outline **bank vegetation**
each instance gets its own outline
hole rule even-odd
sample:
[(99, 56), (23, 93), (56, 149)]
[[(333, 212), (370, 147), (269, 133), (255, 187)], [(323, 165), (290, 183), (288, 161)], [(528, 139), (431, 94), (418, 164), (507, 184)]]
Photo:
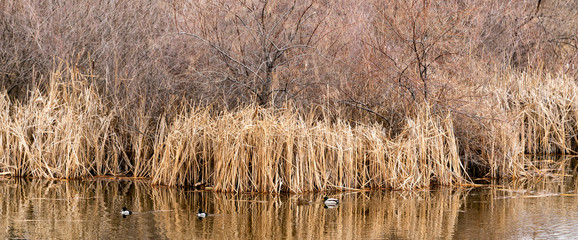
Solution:
[(150, 178), (153, 184), (176, 186), (210, 185), (216, 191), (293, 192), (370, 189), (412, 189), (440, 185), (463, 185), (478, 177), (521, 178), (543, 174), (526, 155), (573, 154), (578, 150), (578, 64), (578, 5), (573, 1), (368, 1), (190, 1), (74, 2), (17, 0), (0, 2), (0, 174), (9, 176), (51, 178), (84, 178), (107, 175)]

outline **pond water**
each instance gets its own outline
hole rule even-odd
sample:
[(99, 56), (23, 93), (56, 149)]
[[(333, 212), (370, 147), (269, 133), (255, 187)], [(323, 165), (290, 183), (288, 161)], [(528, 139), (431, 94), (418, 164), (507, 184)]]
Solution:
[[(0, 179), (0, 238), (5, 239), (243, 239), (324, 239), (331, 238), (352, 239), (578, 239), (578, 182), (576, 177), (555, 176), (522, 181), (490, 183), (470, 188), (441, 188), (433, 190), (401, 191), (337, 192), (327, 194), (342, 201), (337, 208), (325, 208), (322, 202), (323, 194), (296, 195), (284, 194), (228, 194), (157, 187), (152, 187), (146, 180), (102, 179), (86, 181), (66, 181), (23, 179)], [(134, 212), (124, 219), (119, 212), (124, 205)], [(203, 219), (199, 219), (196, 214), (199, 209), (205, 210), (209, 215)], [(304, 204), (303, 199), (313, 200)]]

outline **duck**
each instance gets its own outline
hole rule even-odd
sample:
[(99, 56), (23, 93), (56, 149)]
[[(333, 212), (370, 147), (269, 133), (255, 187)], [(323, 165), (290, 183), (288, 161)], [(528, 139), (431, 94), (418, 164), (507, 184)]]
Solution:
[(197, 217), (200, 219), (205, 218), (207, 215), (207, 213), (202, 211), (200, 208), (197, 213)]
[(196, 183), (195, 183), (193, 187), (194, 187), (195, 190), (205, 190), (206, 185), (204, 184), (206, 183), (200, 182)]
[(123, 217), (124, 218), (125, 218), (133, 213), (132, 212), (132, 211), (129, 210), (125, 207), (123, 207), (121, 211), (122, 212), (120, 212)]
[(324, 204), (327, 206), (334, 206), (339, 204), (339, 200), (334, 198), (330, 198), (326, 196), (325, 198), (324, 196)]

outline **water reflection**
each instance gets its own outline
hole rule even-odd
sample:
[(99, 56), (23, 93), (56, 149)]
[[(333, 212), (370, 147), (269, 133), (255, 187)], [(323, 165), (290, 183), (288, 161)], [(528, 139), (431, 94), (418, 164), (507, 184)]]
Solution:
[[(245, 239), (249, 238), (266, 239), (278, 238), (295, 239), (313, 238), (368, 239), (478, 239), (561, 238), (572, 237), (578, 224), (578, 201), (576, 195), (578, 184), (573, 178), (562, 177), (558, 178), (546, 178), (506, 183), (493, 183), (495, 187), (482, 187), (463, 189), (442, 189), (405, 192), (356, 192), (334, 193), (329, 196), (341, 200), (334, 208), (326, 208), (321, 195), (221, 194), (150, 186), (147, 181), (104, 180), (82, 181), (56, 181), (16, 179), (0, 179), (0, 238), (11, 239), (114, 239), (118, 238), (137, 239)], [(120, 211), (125, 206), (133, 212), (130, 216), (123, 217)], [(205, 218), (198, 218), (199, 208), (208, 214)]]

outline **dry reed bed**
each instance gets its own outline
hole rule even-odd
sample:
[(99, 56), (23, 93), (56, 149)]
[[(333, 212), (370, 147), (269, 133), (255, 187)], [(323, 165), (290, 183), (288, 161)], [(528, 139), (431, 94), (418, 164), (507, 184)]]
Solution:
[(571, 154), (576, 154), (578, 149), (578, 86), (573, 78), (566, 76), (554, 76), (549, 74), (542, 76), (537, 76), (530, 74), (523, 74), (515, 76), (510, 76), (509, 82), (511, 86), (509, 94), (504, 95), (508, 97), (505, 107), (511, 108), (513, 112), (518, 114), (518, 124), (520, 137), (526, 153), (537, 154), (550, 154), (554, 153)]
[(485, 96), (476, 101), (472, 99), (470, 104), (474, 106), (461, 112), (467, 112), (467, 118), (459, 115), (453, 117), (458, 128), (462, 128), (457, 133), (461, 159), (465, 159), (466, 167), (469, 171), (475, 168), (482, 169), (474, 175), (494, 178), (505, 177), (513, 178), (526, 177), (537, 172), (528, 170), (537, 168), (527, 155), (575, 154), (578, 149), (578, 88), (575, 81), (571, 76), (563, 74), (548, 74), (541, 72), (520, 73), (512, 72), (505, 72), (491, 77), (482, 86), (475, 88), (474, 95)]
[(415, 120), (408, 120), (406, 129), (392, 140), (379, 125), (359, 125), (355, 127), (339, 120), (335, 122), (316, 121), (313, 114), (304, 119), (290, 109), (268, 109), (252, 106), (245, 109), (233, 112), (226, 112), (214, 117), (203, 110), (194, 110), (173, 123), (160, 146), (156, 146), (158, 157), (153, 158), (153, 183), (180, 186), (206, 181), (218, 191), (296, 192), (319, 191), (334, 189), (342, 190), (366, 188), (384, 188), (409, 189), (427, 187), (434, 181), (439, 184), (450, 185), (464, 182), (463, 169), (459, 158), (450, 115), (443, 118), (432, 116), (426, 107)]
[[(69, 67), (61, 67), (51, 75), (47, 91), (43, 93), (37, 90), (30, 93), (30, 99), (27, 103), (11, 102), (4, 94), (0, 103), (2, 107), (2, 143), (0, 147), (0, 168), (3, 174), (49, 178), (78, 178), (109, 174), (116, 175), (125, 174), (152, 178), (154, 184), (183, 186), (205, 181), (219, 191), (300, 192), (336, 189), (381, 188), (411, 189), (429, 186), (432, 181), (446, 185), (463, 182), (463, 174), (452, 130), (451, 118), (447, 116), (442, 118), (432, 116), (425, 107), (416, 120), (408, 120), (407, 128), (393, 140), (377, 125), (359, 125), (355, 127), (341, 121), (332, 122), (314, 120), (319, 117), (311, 113), (304, 118), (290, 109), (269, 109), (253, 106), (237, 111), (210, 115), (209, 110), (192, 109), (169, 123), (163, 118), (155, 128), (149, 125), (143, 107), (132, 111), (139, 116), (130, 116), (131, 112), (106, 102), (82, 74)], [(131, 119), (134, 124), (129, 126), (126, 119)]]
[[(128, 106), (121, 106), (105, 99), (96, 86), (89, 81), (91, 76), (83, 74), (74, 67), (61, 65), (50, 74), (45, 91), (37, 89), (30, 92), (27, 102), (13, 102), (3, 93), (0, 97), (0, 106), (2, 113), (0, 117), (0, 173), (16, 176), (28, 176), (46, 178), (80, 178), (98, 175), (129, 175), (147, 178), (150, 174), (150, 159), (154, 140), (151, 136), (150, 118), (145, 111), (144, 104), (139, 104), (136, 109), (127, 110)], [(130, 114), (139, 114), (131, 117)]]
[[(48, 178), (76, 178), (96, 174), (102, 174), (114, 172), (111, 168), (118, 164), (108, 148), (114, 147), (114, 135), (111, 129), (111, 122), (114, 115), (109, 110), (93, 87), (89, 86), (84, 82), (79, 81), (80, 74), (74, 72), (73, 68), (61, 68), (51, 74), (46, 93), (42, 93), (36, 89), (31, 92), (28, 103), (11, 102), (3, 93), (0, 105), (2, 109), (1, 125), (2, 141), (0, 153), (1, 158), (0, 165), (2, 172), (17, 176), (28, 176)], [(61, 82), (62, 78), (70, 80), (67, 84)]]
[(495, 76), (490, 84), (483, 92), (490, 96), (487, 104), (491, 105), (492, 113), (498, 120), (487, 121), (486, 128), (479, 131), (477, 137), (484, 148), (482, 156), (489, 169), (488, 175), (492, 177), (522, 177), (531, 174), (526, 171), (535, 167), (525, 154), (539, 155), (546, 154), (575, 154), (578, 149), (578, 87), (574, 79), (570, 76), (539, 73), (509, 73)]
[[(452, 114), (431, 113), (432, 107), (424, 106), (412, 117), (407, 117), (402, 130), (393, 137), (378, 124), (353, 124), (339, 120), (330, 120), (315, 113), (301, 114), (291, 107), (274, 109), (251, 106), (231, 112), (216, 113), (208, 108), (184, 107), (180, 113), (165, 112), (159, 120), (151, 120), (144, 103), (132, 108), (111, 103), (89, 81), (90, 77), (69, 66), (61, 66), (52, 72), (46, 90), (32, 90), (27, 102), (13, 102), (3, 93), (0, 97), (0, 172), (5, 175), (51, 178), (82, 178), (97, 175), (126, 175), (152, 178), (153, 185), (186, 186), (201, 182), (214, 187), (216, 191), (259, 192), (299, 192), (377, 188), (410, 189), (427, 187), (433, 184), (449, 185), (465, 183), (469, 177), (463, 164), (470, 153), (460, 156), (460, 142), (456, 139)], [(488, 170), (485, 174), (496, 177), (505, 176), (516, 177), (524, 175), (531, 164), (524, 158), (523, 153), (573, 153), (576, 148), (576, 87), (572, 80), (562, 76), (518, 75), (510, 74), (507, 82), (497, 76), (491, 92), (495, 97), (496, 111), (504, 116), (501, 121), (491, 121), (473, 135), (482, 146), (481, 156)]]

